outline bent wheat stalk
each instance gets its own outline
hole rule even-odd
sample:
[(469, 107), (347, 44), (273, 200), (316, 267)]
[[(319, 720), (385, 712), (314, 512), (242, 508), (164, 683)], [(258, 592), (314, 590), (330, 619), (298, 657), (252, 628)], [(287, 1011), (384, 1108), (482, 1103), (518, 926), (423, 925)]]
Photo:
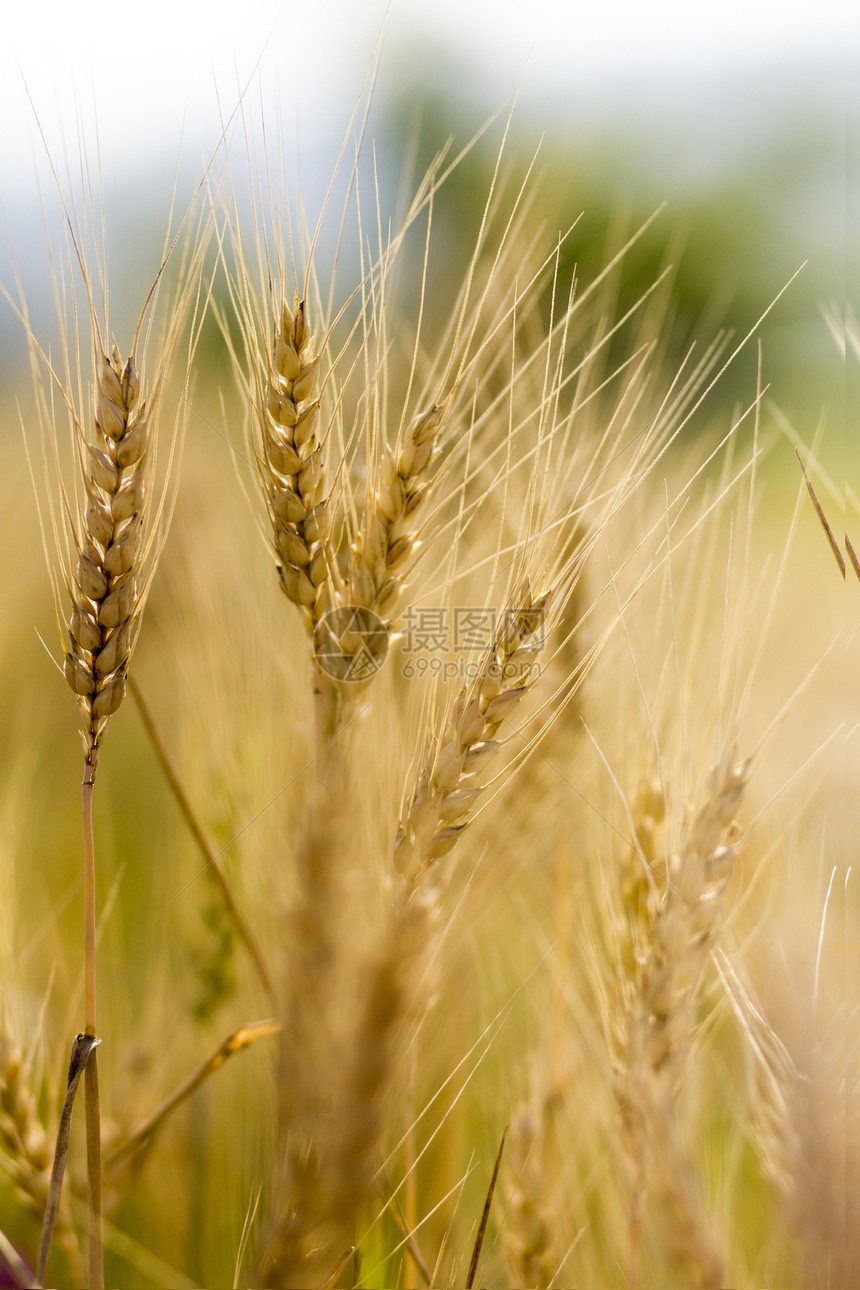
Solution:
[(200, 851), (205, 865), (205, 872), (210, 875), (224, 903), (224, 907), (249, 955), (261, 986), (269, 1002), (274, 1006), (275, 994), (271, 978), (255, 934), (237, 902), (218, 853), (208, 839), (187, 794), (143, 693), (133, 676), (128, 676), (128, 687), (165, 778), (188, 828)]
[[(44, 1222), (51, 1189), (51, 1151), (49, 1138), (38, 1111), (38, 1090), (33, 1084), (30, 1062), (0, 1021), (0, 1153), (4, 1170), (15, 1184), (18, 1195), (35, 1216)], [(75, 1283), (82, 1283), (84, 1278), (74, 1229), (65, 1207), (54, 1207), (53, 1224)]]
[(207, 1079), (221, 1068), (230, 1057), (260, 1041), (280, 1034), (282, 1027), (280, 1021), (266, 1019), (247, 1023), (233, 1032), (222, 1041), (211, 1055), (186, 1078), (170, 1097), (111, 1152), (106, 1163), (106, 1172), (110, 1175), (132, 1160), (136, 1154), (144, 1150), (167, 1119), (204, 1084)]
[(52, 1235), (59, 1210), (61, 1191), (69, 1143), (73, 1105), (77, 1088), (88, 1061), (92, 1056), (99, 1041), (91, 1035), (77, 1035), (73, 1043), (67, 1080), (67, 1087), (58, 1130), (55, 1154), (44, 1217), (37, 1272), (37, 1283), (43, 1284)]

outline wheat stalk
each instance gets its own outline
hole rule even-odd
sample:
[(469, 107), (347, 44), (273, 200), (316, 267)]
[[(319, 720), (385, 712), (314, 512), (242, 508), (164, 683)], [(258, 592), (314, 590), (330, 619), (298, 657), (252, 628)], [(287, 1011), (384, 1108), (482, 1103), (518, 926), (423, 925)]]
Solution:
[(257, 1284), (272, 1286), (295, 1284), (303, 1278), (309, 1285), (321, 1274), (331, 1250), (331, 1235), (327, 1221), (325, 1193), (329, 1178), (323, 1128), (330, 1120), (332, 1076), (327, 1045), (337, 1031), (334, 1003), (337, 994), (338, 928), (342, 874), (336, 861), (339, 850), (338, 813), (321, 795), (313, 795), (309, 809), (297, 833), (295, 853), (298, 887), (286, 924), (278, 1078), (280, 1143), (272, 1203)]
[[(198, 227), (180, 270), (180, 286), (170, 309), (162, 348), (148, 397), (138, 367), (138, 346), (145, 352), (164, 271), (177, 241), (169, 245), (139, 316), (130, 355), (123, 360), (115, 341), (108, 352), (96, 307), (90, 266), (85, 252), (86, 232), (63, 202), (70, 248), (67, 270), (77, 320), (74, 286), (75, 264), (82, 277), (91, 332), (92, 373), (91, 414), (84, 410), (77, 325), (73, 354), (63, 334), (63, 372), (58, 371), (34, 334), (23, 297), (16, 311), (26, 330), (35, 396), (46, 456), (55, 462), (59, 501), (48, 483), (47, 502), (61, 572), (52, 571), (58, 618), (63, 618), (63, 674), (81, 710), (84, 763), (81, 796), (84, 855), (84, 1035), (96, 1039), (96, 882), (92, 803), (100, 750), (111, 718), (125, 697), (128, 668), (139, 630), (142, 610), (164, 539), (170, 499), (166, 491), (153, 511), (149, 495), (155, 464), (155, 432), (168, 369), (187, 312), (198, 291), (209, 225)], [(96, 1048), (84, 1067), (90, 1223), (89, 1274), (91, 1287), (103, 1286), (100, 1107)], [(65, 409), (78, 470), (71, 497), (63, 481), (55, 400)], [(184, 382), (170, 455), (171, 463), (188, 410), (187, 395), (191, 367), (206, 303), (191, 326)], [(61, 612), (64, 597), (56, 583), (61, 583), (71, 608)], [(98, 264), (102, 283), (106, 277), (104, 263)], [(78, 397), (71, 372), (77, 368)], [(68, 321), (60, 310), (61, 327)]]
[[(133, 356), (123, 362), (115, 344), (109, 359), (96, 345), (95, 438), (87, 439), (76, 419), (85, 500), (73, 533), (76, 565), (64, 575), (73, 609), (67, 623), (69, 645), (64, 657), (64, 676), (78, 700), (83, 720), (84, 770), (81, 793), (84, 842), (85, 908), (85, 1035), (96, 1038), (96, 892), (92, 802), (100, 748), (111, 717), (119, 709), (126, 692), (126, 676), (139, 625), (145, 585), (142, 574), (150, 536), (146, 528), (152, 422), (145, 400), (140, 400), (140, 380)], [(94, 1050), (84, 1069), (90, 1216), (90, 1279), (93, 1286), (103, 1285), (101, 1166), (101, 1128), (97, 1058)]]

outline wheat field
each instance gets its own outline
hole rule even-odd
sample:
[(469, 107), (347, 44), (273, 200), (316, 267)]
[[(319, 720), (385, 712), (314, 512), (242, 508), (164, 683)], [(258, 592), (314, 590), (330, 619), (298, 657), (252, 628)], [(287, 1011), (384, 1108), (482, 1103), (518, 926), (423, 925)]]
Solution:
[[(506, 145), (504, 117), (460, 152), (443, 149), (398, 205), (377, 188), (360, 103), (328, 200), (309, 212), (292, 195), (283, 158), (248, 108), (229, 125), (187, 209), (177, 203), (134, 310), (109, 309), (111, 273), (96, 183), (60, 184), (66, 215), (51, 235), (57, 323), (44, 332), (25, 280), (4, 284), (32, 360), (7, 380), (2, 408), (4, 790), (0, 810), (0, 1285), (35, 1285), (41, 1244), (47, 1284), (62, 1286), (860, 1286), (857, 977), (858, 682), (858, 497), (838, 476), (851, 457), (825, 428), (792, 425), (760, 379), (728, 417), (710, 397), (739, 354), (756, 353), (757, 335), (716, 335), (671, 365), (662, 342), (673, 308), (671, 265), (630, 307), (619, 305), (636, 227), (618, 234), (598, 274), (565, 278), (578, 228), (557, 227), (547, 179)], [(474, 150), (489, 160), (464, 255), (434, 222), (436, 202)], [(75, 1033), (73, 1112), (62, 1186), (51, 1185)], [(848, 366), (860, 358), (860, 334), (849, 318), (840, 335)]]

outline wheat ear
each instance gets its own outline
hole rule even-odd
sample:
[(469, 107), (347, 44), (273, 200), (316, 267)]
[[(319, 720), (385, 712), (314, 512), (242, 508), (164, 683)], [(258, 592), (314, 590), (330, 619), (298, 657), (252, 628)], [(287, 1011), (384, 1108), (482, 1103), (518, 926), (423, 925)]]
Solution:
[(435, 404), (416, 417), (408, 429), (404, 443), (396, 455), (386, 448), (378, 482), (366, 514), (363, 528), (354, 545), (349, 582), (351, 603), (383, 616), (391, 612), (402, 589), (404, 569), (417, 544), (415, 528), (417, 513), (427, 498), (431, 487), (432, 463), (444, 419), (443, 408)]
[(69, 646), (64, 661), (64, 676), (78, 698), (84, 724), (83, 743), (91, 780), (95, 775), (100, 745), (109, 722), (125, 696), (128, 665), (140, 618), (141, 590), (140, 572), (146, 544), (147, 474), (150, 434), (149, 416), (145, 401), (140, 401), (140, 379), (132, 357), (123, 362), (115, 345), (111, 357), (100, 356), (95, 413), (96, 442), (81, 445), (85, 500), (76, 534), (77, 564), (68, 587), (73, 607), (68, 623)]
[(523, 1102), (516, 1110), (509, 1135), (509, 1170), (515, 1175), (505, 1236), (505, 1247), (518, 1284), (524, 1286), (550, 1286), (554, 1270), (551, 1264), (551, 1228), (547, 1212), (547, 1182), (545, 1177), (543, 1159), (545, 1127), (545, 1109)]
[(482, 792), (481, 778), (503, 743), (495, 738), (503, 721), (516, 707), (535, 680), (535, 666), (543, 644), (543, 632), (550, 601), (550, 592), (534, 597), (527, 577), (509, 604), (472, 684), (462, 689), (453, 704), (445, 731), (434, 741), (418, 775), (417, 782), (402, 813), (394, 848), (394, 864), (409, 891), (415, 887), (429, 868), (453, 848), (469, 822), (474, 805)]
[(337, 676), (324, 667), (317, 670), (317, 688), (323, 716), (322, 740), (327, 747), (343, 727), (352, 704), (364, 690), (388, 648), (393, 614), (403, 589), (408, 562), (418, 547), (417, 517), (432, 488), (432, 464), (445, 415), (445, 407), (435, 404), (414, 418), (397, 454), (385, 447), (376, 485), (368, 499), (362, 523), (352, 545), (348, 576), (331, 581), (332, 607), (342, 612), (320, 616), (315, 629), (314, 646), (317, 659), (337, 659)]
[[(657, 1193), (664, 1244), (698, 1286), (722, 1285), (722, 1261), (719, 1248), (702, 1215), (691, 1170), (678, 1138), (674, 1108), (695, 1031), (695, 1012), (703, 976), (723, 908), (722, 899), (739, 845), (736, 817), (744, 792), (749, 766), (727, 753), (709, 772), (700, 805), (683, 819), (677, 851), (669, 857), (665, 884), (657, 887), (650, 869), (638, 901), (628, 884), (626, 921), (620, 927), (621, 958), (619, 980), (623, 1011), (615, 1086), (622, 1127), (622, 1142), (634, 1170), (630, 1215), (631, 1281), (636, 1284), (643, 1201), (649, 1188)], [(640, 796), (641, 827), (636, 830), (649, 864), (655, 829), (664, 808), (657, 787)]]
[(307, 628), (312, 632), (320, 611), (330, 560), (329, 542), (331, 530), (321, 446), (316, 439), (320, 405), (314, 398), (319, 372), (319, 360), (309, 328), (305, 302), (296, 295), (292, 311), (284, 299), (275, 326), (265, 394), (265, 408), (259, 412), (260, 444), (257, 460), (261, 483), (272, 526), (281, 588), (289, 599), (301, 609)]

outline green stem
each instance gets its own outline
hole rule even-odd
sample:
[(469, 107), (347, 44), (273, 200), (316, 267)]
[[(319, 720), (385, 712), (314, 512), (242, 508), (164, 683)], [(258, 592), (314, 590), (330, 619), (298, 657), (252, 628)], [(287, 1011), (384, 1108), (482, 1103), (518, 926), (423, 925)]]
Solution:
[[(93, 1048), (85, 1069), (85, 1100), (89, 1213), (89, 1290), (104, 1290), (102, 1218), (100, 1103), (96, 1052)], [(96, 926), (95, 865), (92, 802), (97, 755), (93, 754), (86, 762), (82, 786), (82, 814), (84, 849), (85, 933), (85, 1034), (96, 1039)]]

